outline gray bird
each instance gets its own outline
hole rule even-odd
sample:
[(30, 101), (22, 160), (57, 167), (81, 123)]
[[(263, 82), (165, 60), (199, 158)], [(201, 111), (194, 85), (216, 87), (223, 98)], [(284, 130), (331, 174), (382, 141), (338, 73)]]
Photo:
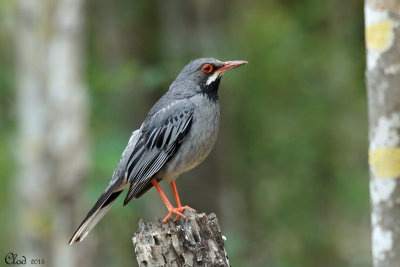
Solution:
[[(218, 100), (218, 89), (221, 77), (227, 70), (246, 64), (246, 61), (230, 61), (222, 62), (213, 58), (201, 58), (192, 61), (184, 67), (176, 79), (171, 85), (167, 93), (162, 96), (151, 109), (141, 127), (133, 132), (116, 168), (113, 174), (112, 179), (107, 187), (76, 231), (69, 242), (71, 244), (83, 240), (89, 232), (105, 214), (122, 191), (130, 187), (124, 201), (124, 206), (133, 198), (138, 198), (153, 186), (157, 189), (169, 212), (162, 222), (166, 222), (173, 214), (177, 214), (176, 218), (185, 217), (182, 213), (189, 206), (181, 206), (175, 183), (176, 178), (181, 174), (195, 167), (205, 159), (212, 149), (216, 140), (219, 127), (220, 113), (220, 108)], [(162, 180), (171, 183), (177, 205), (175, 209), (171, 204), (157, 183)]]

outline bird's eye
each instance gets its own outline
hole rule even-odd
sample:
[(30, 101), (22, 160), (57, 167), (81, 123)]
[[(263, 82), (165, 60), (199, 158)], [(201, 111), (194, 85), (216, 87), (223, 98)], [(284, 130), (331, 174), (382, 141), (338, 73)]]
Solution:
[(201, 69), (203, 72), (208, 74), (212, 72), (213, 68), (211, 64), (205, 64), (201, 67), (203, 68)]

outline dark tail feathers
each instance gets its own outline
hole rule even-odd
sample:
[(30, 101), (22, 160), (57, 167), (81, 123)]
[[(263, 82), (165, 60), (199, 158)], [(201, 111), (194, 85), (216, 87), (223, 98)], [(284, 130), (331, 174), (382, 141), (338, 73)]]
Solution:
[(113, 203), (122, 192), (123, 190), (113, 192), (118, 188), (118, 182), (107, 188), (99, 198), (92, 209), (88, 213), (84, 220), (73, 235), (69, 242), (70, 245), (74, 243), (82, 241), (90, 231), (100, 220), (106, 213), (109, 209)]

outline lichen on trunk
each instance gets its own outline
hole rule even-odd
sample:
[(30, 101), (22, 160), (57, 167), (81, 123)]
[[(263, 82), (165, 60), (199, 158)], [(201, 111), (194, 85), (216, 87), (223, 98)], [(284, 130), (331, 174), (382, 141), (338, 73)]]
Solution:
[(400, 258), (400, 232), (398, 228), (400, 217), (400, 94), (398, 87), (400, 80), (400, 0), (385, 1), (381, 0), (366, 0), (365, 5), (365, 23), (367, 58), (367, 69), (366, 73), (368, 97), (369, 125), (369, 150), (370, 184), (371, 204), (372, 254), (374, 267), (399, 266)]

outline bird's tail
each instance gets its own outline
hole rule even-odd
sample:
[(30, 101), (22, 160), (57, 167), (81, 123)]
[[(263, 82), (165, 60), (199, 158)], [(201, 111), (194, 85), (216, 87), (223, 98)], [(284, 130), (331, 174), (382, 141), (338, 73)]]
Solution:
[(106, 213), (109, 209), (113, 203), (121, 193), (124, 189), (118, 188), (119, 183), (114, 183), (116, 184), (109, 185), (107, 188), (99, 198), (93, 207), (89, 212), (81, 224), (75, 232), (69, 242), (70, 245), (74, 243), (82, 241), (90, 231), (100, 220)]

